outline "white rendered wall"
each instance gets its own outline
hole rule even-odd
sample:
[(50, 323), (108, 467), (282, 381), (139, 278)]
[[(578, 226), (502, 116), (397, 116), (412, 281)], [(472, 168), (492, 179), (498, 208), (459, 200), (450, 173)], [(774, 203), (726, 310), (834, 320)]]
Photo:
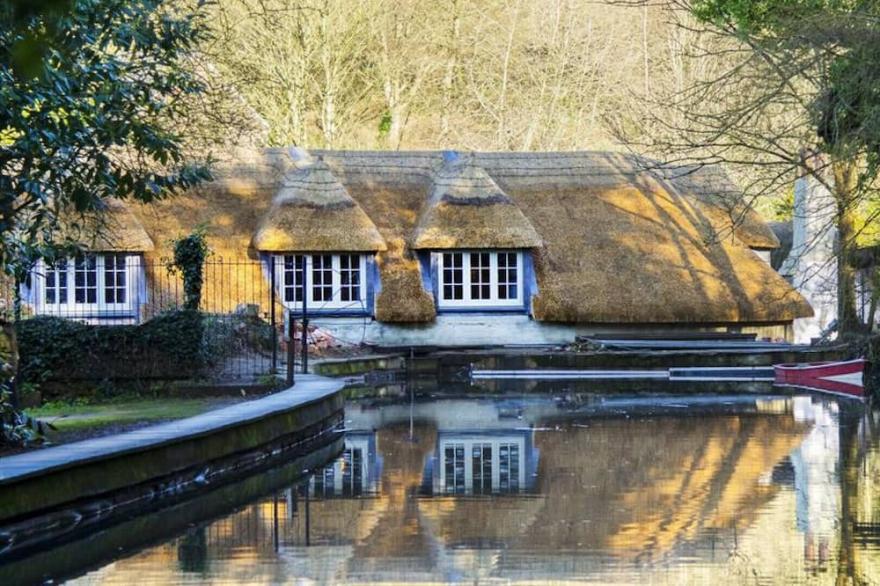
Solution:
[(456, 313), (457, 314), (439, 314), (434, 322), (422, 324), (399, 324), (378, 322), (365, 317), (335, 318), (315, 316), (311, 318), (312, 325), (326, 331), (343, 343), (355, 344), (362, 343), (390, 346), (439, 346), (524, 345), (562, 344), (575, 342), (575, 327), (570, 325), (538, 322), (525, 315), (502, 314)]
[(828, 188), (811, 176), (803, 176), (795, 182), (792, 250), (780, 268), (780, 273), (791, 281), (794, 287), (803, 295), (813, 308), (815, 316), (811, 318), (801, 318), (794, 321), (793, 327), (795, 343), (808, 343), (819, 335), (837, 316), (837, 274), (835, 250), (837, 231), (835, 224), (836, 205)]

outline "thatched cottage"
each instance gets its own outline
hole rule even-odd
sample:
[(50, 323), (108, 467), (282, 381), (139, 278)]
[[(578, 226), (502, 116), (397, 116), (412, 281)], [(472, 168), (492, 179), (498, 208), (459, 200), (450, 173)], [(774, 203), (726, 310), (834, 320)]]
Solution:
[(756, 331), (776, 337), (787, 334), (793, 319), (811, 315), (811, 307), (766, 262), (779, 241), (758, 215), (746, 207), (726, 175), (714, 169), (649, 170), (634, 157), (602, 152), (552, 153), (352, 152), (264, 150), (241, 153), (217, 167), (216, 180), (182, 196), (157, 203), (115, 210), (118, 238), (104, 237), (90, 246), (95, 254), (52, 270), (38, 269), (29, 297), (36, 311), (63, 313), (65, 307), (95, 306), (95, 316), (137, 319), (150, 271), (138, 270), (139, 260), (169, 256), (168, 240), (203, 224), (216, 255), (229, 259), (246, 258), (262, 262), (267, 276), (275, 270), (278, 303), (297, 314), (305, 304), (314, 324), (345, 340), (397, 345), (531, 344), (568, 342), (581, 333), (629, 330), (708, 330)]

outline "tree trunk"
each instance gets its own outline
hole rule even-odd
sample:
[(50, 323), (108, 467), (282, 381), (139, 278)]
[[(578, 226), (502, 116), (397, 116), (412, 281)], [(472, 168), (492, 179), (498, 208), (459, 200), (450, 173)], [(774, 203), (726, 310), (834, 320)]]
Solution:
[(455, 97), (454, 95), (456, 72), (458, 65), (460, 30), (459, 0), (451, 0), (451, 23), (448, 42), (446, 69), (442, 83), (443, 93), (441, 105), (440, 136), (441, 141), (448, 137), (450, 130), (450, 116), (453, 106)]
[(837, 225), (838, 231), (837, 278), (838, 329), (839, 335), (858, 332), (863, 329), (856, 310), (856, 297), (855, 284), (856, 270), (853, 266), (852, 258), (856, 247), (856, 213), (853, 195), (858, 175), (857, 163), (850, 161), (838, 161), (833, 163), (835, 190), (835, 197), (837, 204)]

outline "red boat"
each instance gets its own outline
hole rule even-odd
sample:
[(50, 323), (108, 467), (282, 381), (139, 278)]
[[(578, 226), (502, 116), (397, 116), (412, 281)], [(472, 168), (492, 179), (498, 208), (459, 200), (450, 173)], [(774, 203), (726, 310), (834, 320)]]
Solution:
[(855, 360), (836, 362), (826, 362), (774, 365), (775, 385), (799, 387), (821, 392), (836, 394), (863, 400), (865, 396), (864, 385), (864, 373), (866, 361), (861, 358)]

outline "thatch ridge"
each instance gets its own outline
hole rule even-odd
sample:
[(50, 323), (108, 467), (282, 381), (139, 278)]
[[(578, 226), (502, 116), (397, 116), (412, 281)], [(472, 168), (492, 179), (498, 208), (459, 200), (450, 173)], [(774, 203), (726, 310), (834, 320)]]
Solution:
[(373, 222), (351, 197), (343, 185), (338, 181), (329, 167), (320, 159), (311, 164), (289, 171), (283, 178), (269, 210), (257, 228), (253, 240), (253, 246), (256, 250), (268, 252), (313, 251), (377, 251), (386, 249), (386, 245)]
[[(645, 176), (661, 179), (684, 196), (695, 201), (701, 211), (709, 238), (720, 239), (733, 237), (747, 246), (763, 249), (774, 249), (778, 243), (759, 215), (743, 201), (742, 194), (719, 165), (687, 166), (671, 166), (635, 155), (602, 151), (565, 151), (561, 152), (475, 152), (468, 155), (473, 164), (484, 169), (493, 180), (503, 188), (508, 181), (515, 182), (520, 186), (530, 183), (536, 186), (559, 187), (582, 186), (586, 181), (592, 186), (613, 186)], [(341, 179), (352, 181), (375, 180), (385, 183), (428, 181), (442, 160), (441, 151), (312, 151), (325, 158)]]

